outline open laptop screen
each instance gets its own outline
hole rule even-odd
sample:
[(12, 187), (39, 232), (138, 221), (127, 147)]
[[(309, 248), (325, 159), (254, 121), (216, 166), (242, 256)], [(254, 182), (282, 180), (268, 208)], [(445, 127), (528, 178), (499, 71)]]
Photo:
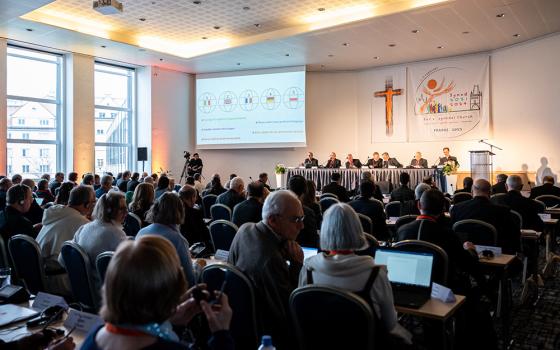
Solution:
[(379, 265), (386, 265), (390, 282), (394, 283), (419, 286), (426, 287), (430, 287), (433, 262), (433, 255), (429, 253), (412, 252), (389, 249), (377, 249), (375, 257), (375, 263)]
[(317, 255), (318, 251), (318, 249), (316, 248), (306, 247), (302, 247), (303, 252), (304, 256), (304, 260), (312, 256)]

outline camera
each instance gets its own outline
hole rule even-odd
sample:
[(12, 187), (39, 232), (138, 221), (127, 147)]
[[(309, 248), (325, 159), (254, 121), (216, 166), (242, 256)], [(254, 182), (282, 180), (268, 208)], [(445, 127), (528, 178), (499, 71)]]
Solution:
[(186, 151), (184, 151), (184, 158), (188, 160), (189, 160), (191, 155), (190, 152)]

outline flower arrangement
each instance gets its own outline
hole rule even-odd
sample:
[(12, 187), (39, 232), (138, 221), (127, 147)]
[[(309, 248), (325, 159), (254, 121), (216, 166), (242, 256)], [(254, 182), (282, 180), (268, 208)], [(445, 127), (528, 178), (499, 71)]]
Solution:
[(286, 167), (282, 164), (277, 164), (275, 167), (275, 174), (285, 174), (286, 172)]
[(456, 172), (459, 167), (458, 163), (452, 160), (450, 160), (445, 162), (443, 167), (442, 170), (443, 174), (446, 176), (447, 176), (455, 172)]

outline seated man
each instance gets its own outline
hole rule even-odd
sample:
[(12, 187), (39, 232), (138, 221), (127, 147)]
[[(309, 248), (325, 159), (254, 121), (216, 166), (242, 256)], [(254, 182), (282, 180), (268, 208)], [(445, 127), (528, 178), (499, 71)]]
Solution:
[(12, 187), (12, 183), (10, 179), (6, 177), (5, 177), (0, 180), (0, 211), (4, 210), (6, 206), (6, 202), (7, 192), (10, 187)]
[(265, 172), (261, 173), (260, 172), (258, 182), (262, 184), (268, 191), (270, 191), (270, 187), (268, 184), (268, 174)]
[(362, 164), (360, 160), (358, 159), (354, 159), (352, 155), (353, 154), (348, 154), (346, 159), (347, 159), (345, 166), (347, 169), (350, 168), (361, 168)]
[(463, 188), (461, 189), (457, 189), (454, 193), (454, 194), (459, 193), (463, 193), (461, 192), (468, 193), (472, 193), (473, 179), (470, 177), (465, 177), (463, 180)]
[(340, 168), (341, 166), (341, 162), (340, 160), (336, 158), (336, 153), (332, 152), (331, 152), (328, 160), (325, 166), (325, 168)]
[(516, 230), (510, 217), (510, 213), (508, 208), (500, 205), (493, 204), (490, 200), (491, 185), (486, 179), (477, 179), (473, 186), (473, 199), (462, 202), (454, 205), (450, 212), (451, 216), (451, 220), (453, 224), (459, 221), (467, 219), (474, 219), (483, 221), (494, 226), (497, 232), (497, 245), (500, 246), (505, 254), (515, 254), (520, 251), (520, 233), (519, 229)]
[(31, 190), (28, 186), (21, 184), (14, 185), (7, 190), (6, 207), (4, 211), (0, 212), (0, 231), (6, 247), (9, 239), (13, 236), (19, 234), (24, 234), (33, 238), (37, 237), (37, 233), (40, 228), (40, 224), (33, 225), (30, 220), (25, 217), (25, 213), (29, 212), (33, 199)]
[(402, 202), (415, 199), (414, 191), (409, 188), (408, 185), (410, 181), (410, 176), (407, 172), (402, 172), (399, 177), (400, 183), (400, 187), (392, 191), (390, 197), (390, 201), (398, 201)]
[(374, 152), (372, 156), (372, 159), (369, 159), (366, 164), (369, 168), (382, 168), (383, 162), (383, 161), (380, 157), (379, 153), (378, 152)]
[(532, 188), (530, 194), (530, 198), (533, 199), (539, 196), (544, 195), (552, 195), (560, 197), (560, 187), (555, 186), (554, 184), (555, 182), (554, 177), (550, 176), (544, 176), (542, 180), (543, 184), (543, 185)]
[(422, 158), (422, 156), (421, 152), (417, 152), (416, 151), (415, 156), (411, 161), (410, 166), (414, 167), (415, 168), (428, 168), (428, 164), (427, 160)]
[(307, 206), (303, 205), (308, 189), (307, 181), (302, 175), (295, 175), (289, 178), (288, 189), (296, 195), (302, 205), (303, 211), (305, 217), (303, 222), (304, 226), (300, 231), (296, 239), (297, 243), (303, 246), (310, 247), (318, 247), (318, 242), (319, 238), (317, 231), (319, 228), (318, 223), (321, 219), (315, 213), (313, 209)]
[(250, 182), (247, 187), (247, 198), (245, 201), (241, 202), (234, 207), (232, 218), (232, 222), (239, 227), (247, 222), (251, 222), (255, 223), (260, 221), (262, 217), (262, 207), (264, 200), (264, 194), (265, 188), (262, 182)]
[(341, 186), (341, 174), (336, 172), (331, 174), (331, 182), (327, 185), (322, 188), (322, 192), (325, 193), (332, 193), (336, 195), (341, 202), (348, 202), (349, 198), (345, 187)]
[(390, 166), (398, 168), (402, 168), (403, 167), (401, 163), (398, 162), (396, 158), (390, 158), (388, 152), (384, 152), (382, 155), (383, 158), (382, 163), (382, 168), (387, 168)]
[(458, 166), (459, 164), (456, 157), (452, 156), (450, 156), (450, 151), (448, 147), (444, 147), (443, 149), (444, 157), (439, 157), (439, 160), (438, 165), (444, 165), (448, 162), (455, 162)]
[(317, 159), (313, 157), (313, 153), (312, 152), (308, 152), (308, 155), (306, 159), (304, 160), (303, 165), (305, 166), (318, 167), (318, 161)]
[(108, 193), (113, 187), (113, 178), (111, 175), (105, 174), (101, 179), (101, 185), (95, 192), (95, 194), (96, 198), (100, 198), (103, 194)]
[(496, 182), (492, 187), (491, 193), (492, 195), (500, 193), (507, 193), (506, 182), (508, 178), (509, 177), (505, 174), (498, 174), (496, 177)]
[(229, 253), (228, 262), (234, 265), (244, 272), (254, 284), (257, 306), (262, 315), (267, 315), (261, 319), (261, 326), (263, 334), (271, 335), (277, 349), (297, 349), (288, 303), (291, 292), (298, 286), (298, 276), (303, 263), (303, 253), (301, 247), (294, 241), (303, 227), (303, 211), (300, 201), (291, 191), (281, 190), (272, 192), (264, 201), (262, 220), (258, 223), (248, 223), (242, 226), (235, 236)]
[[(363, 180), (366, 180), (372, 182), (374, 186), (374, 190), (373, 195), (372, 197), (382, 202), (383, 202), (383, 194), (379, 185), (375, 184), (375, 183), (372, 178), (372, 173), (369, 171), (363, 171), (361, 174), (360, 179), (356, 181), (354, 193), (356, 195), (360, 195), (360, 185)], [(390, 188), (391, 190), (392, 186), (390, 183)]]
[(238, 177), (234, 177), (230, 182), (230, 186), (228, 191), (221, 194), (216, 198), (216, 203), (223, 204), (229, 207), (233, 213), (233, 208), (239, 203), (243, 202), (245, 199), (244, 182), (242, 178)]
[(360, 187), (360, 195), (349, 203), (349, 204), (356, 212), (368, 216), (372, 221), (373, 236), (380, 240), (386, 240), (388, 237), (388, 233), (386, 223), (386, 217), (383, 204), (381, 201), (373, 199), (374, 186), (373, 182), (366, 180), (362, 180)]
[(427, 184), (423, 183), (419, 183), (416, 187), (414, 191), (415, 196), (413, 200), (405, 201), (401, 203), (401, 209), (400, 216), (409, 215), (419, 215), (420, 213), (418, 206), (419, 201), (423, 193), (428, 190), (433, 188)]

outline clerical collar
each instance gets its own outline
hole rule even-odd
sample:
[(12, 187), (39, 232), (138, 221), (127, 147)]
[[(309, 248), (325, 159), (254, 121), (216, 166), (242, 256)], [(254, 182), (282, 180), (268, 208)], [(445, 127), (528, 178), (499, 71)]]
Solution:
[(423, 214), (418, 216), (417, 216), (416, 220), (428, 220), (433, 222), (437, 222), (437, 217), (429, 215), (425, 215)]

